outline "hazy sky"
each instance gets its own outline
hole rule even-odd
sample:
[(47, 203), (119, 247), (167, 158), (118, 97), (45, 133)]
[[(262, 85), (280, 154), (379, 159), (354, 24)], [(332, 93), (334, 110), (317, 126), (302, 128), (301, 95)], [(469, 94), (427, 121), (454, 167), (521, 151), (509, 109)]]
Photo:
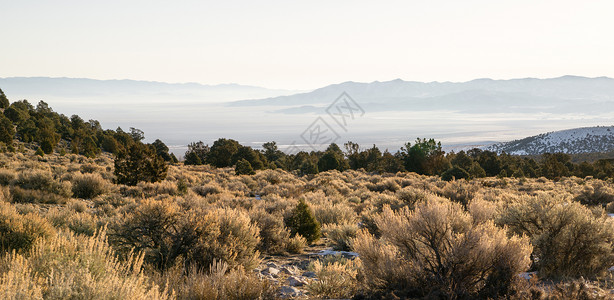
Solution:
[(614, 1), (290, 1), (49, 1), (24, 1), (0, 0), (0, 35), (2, 42), (0, 53), (0, 77), (26, 76), (79, 77), (102, 79), (130, 79), (175, 82), (198, 82), (207, 84), (236, 83), (286, 89), (309, 89), (345, 81), (382, 81), (398, 78), (421, 81), (462, 81), (485, 77), (501, 79), (525, 77), (553, 77), (569, 74), (587, 76), (614, 76), (614, 41), (612, 37)]

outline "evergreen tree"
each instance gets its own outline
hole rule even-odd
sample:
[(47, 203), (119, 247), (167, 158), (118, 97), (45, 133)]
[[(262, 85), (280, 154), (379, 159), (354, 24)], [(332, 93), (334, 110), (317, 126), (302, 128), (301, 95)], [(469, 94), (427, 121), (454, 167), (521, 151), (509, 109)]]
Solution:
[(317, 164), (310, 160), (306, 160), (300, 165), (299, 169), (300, 175), (307, 175), (316, 174), (319, 172)]
[(14, 105), (11, 105), (11, 106), (5, 109), (3, 113), (5, 116), (13, 122), (18, 124), (23, 122), (29, 118), (28, 112), (22, 110), (18, 108)]
[(184, 161), (184, 165), (202, 165), (203, 163), (200, 158), (197, 154), (196, 152), (189, 152), (189, 150), (186, 154), (185, 160)]
[(5, 109), (9, 107), (10, 103), (4, 92), (0, 89), (0, 109)]
[(235, 155), (232, 157), (233, 162), (237, 162), (244, 159), (249, 162), (253, 169), (258, 170), (264, 169), (264, 164), (261, 159), (261, 155), (264, 160), (264, 156), (260, 153), (254, 150), (250, 147), (244, 146), (239, 146), (239, 148)]
[(441, 144), (433, 139), (424, 139), (418, 138), (413, 146), (409, 142), (401, 150), (404, 157), (404, 164), (407, 171), (414, 172), (425, 175), (432, 175), (439, 174), (449, 168), (449, 163), (444, 156), (445, 152), (442, 151)]
[(8, 118), (3, 115), (0, 115), (0, 141), (3, 142), (8, 145), (12, 145), (14, 137), (16, 132), (13, 124)]
[(457, 179), (467, 179), (471, 176), (470, 175), (466, 170), (458, 166), (453, 166), (441, 175), (441, 179), (445, 181), (449, 181)]
[(129, 185), (135, 185), (139, 182), (143, 181), (148, 182), (155, 182), (160, 181), (166, 178), (168, 168), (163, 159), (156, 154), (150, 147), (141, 143), (135, 143), (126, 151), (120, 151), (116, 157), (114, 162), (116, 179), (117, 183)]
[(263, 154), (266, 159), (269, 163), (273, 163), (279, 160), (286, 155), (283, 152), (279, 150), (275, 141), (271, 141), (273, 142), (267, 142), (262, 145), (263, 149)]
[(319, 239), (321, 235), (321, 227), (319, 223), (314, 216), (313, 212), (304, 200), (305, 199), (300, 199), (298, 204), (289, 217), (285, 221), (286, 225), (291, 231), (292, 236), (299, 234), (305, 238), (310, 244)]
[(109, 152), (110, 153), (117, 154), (117, 153), (120, 149), (119, 143), (117, 141), (112, 135), (104, 135), (102, 139), (101, 147), (103, 151)]
[(207, 156), (210, 151), (209, 146), (204, 144), (201, 140), (198, 142), (193, 142), (188, 145), (188, 150), (185, 154), (186, 161), (188, 161), (188, 157), (190, 157), (190, 161), (184, 164), (198, 165), (206, 163)]
[(86, 136), (81, 144), (80, 150), (80, 154), (90, 158), (96, 157), (96, 156), (100, 151), (100, 150), (96, 144), (91, 136)]
[(326, 152), (318, 161), (318, 170), (322, 172), (324, 172), (330, 170), (336, 170), (341, 168), (341, 164), (339, 160), (337, 155), (333, 152)]
[(136, 142), (140, 142), (141, 141), (145, 138), (144, 133), (142, 130), (132, 127), (130, 127), (130, 132), (129, 134), (132, 139)]
[(153, 147), (156, 153), (166, 161), (171, 161), (171, 157), (169, 153), (169, 149), (160, 139), (156, 139), (152, 144)]
[(235, 170), (236, 175), (251, 175), (255, 174), (254, 170), (251, 165), (250, 162), (245, 159), (241, 159), (236, 163)]
[(237, 141), (230, 139), (220, 138), (214, 142), (207, 157), (207, 162), (214, 166), (219, 168), (232, 166), (234, 164), (233, 157), (238, 151), (240, 145)]

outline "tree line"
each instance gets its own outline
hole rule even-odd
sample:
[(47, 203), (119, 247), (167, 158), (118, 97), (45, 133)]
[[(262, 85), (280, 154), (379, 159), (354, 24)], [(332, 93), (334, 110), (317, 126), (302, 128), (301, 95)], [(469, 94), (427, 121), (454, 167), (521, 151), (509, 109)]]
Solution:
[(185, 165), (209, 164), (216, 167), (224, 167), (237, 166), (237, 174), (248, 174), (256, 170), (268, 168), (273, 169), (279, 168), (289, 171), (295, 171), (300, 175), (314, 174), (331, 170), (343, 171), (348, 169), (357, 170), (362, 169), (367, 172), (382, 173), (413, 172), (424, 175), (441, 176), (444, 180), (477, 178), (494, 176), (503, 177), (544, 177), (552, 179), (568, 176), (577, 176), (582, 177), (591, 176), (602, 179), (614, 177), (614, 159), (599, 159), (593, 162), (574, 163), (570, 155), (562, 153), (546, 154), (536, 157), (526, 157), (494, 152), (476, 148), (466, 151), (445, 153), (442, 149), (441, 143), (431, 139), (417, 139), (413, 144), (408, 142), (397, 152), (382, 151), (376, 146), (364, 149), (354, 142), (345, 142), (343, 151), (337, 144), (330, 144), (326, 150), (322, 151), (301, 152), (289, 155), (279, 150), (275, 141), (264, 143), (260, 151), (240, 144), (236, 140), (221, 138), (214, 142), (212, 146), (206, 145), (201, 141), (191, 143), (185, 155)]
[[(97, 120), (86, 121), (77, 115), (67, 116), (53, 111), (46, 102), (41, 101), (35, 106), (26, 100), (15, 101), (11, 104), (4, 93), (0, 88), (0, 144), (0, 148), (5, 151), (13, 152), (17, 150), (15, 145), (34, 145), (37, 154), (42, 156), (56, 152), (62, 155), (69, 153), (77, 154), (92, 158), (104, 151), (115, 155), (115, 171), (118, 183), (134, 185), (140, 181), (155, 182), (166, 178), (167, 163), (174, 163), (178, 161), (174, 154), (169, 153), (169, 149), (159, 138), (150, 144), (143, 144), (144, 133), (141, 129), (131, 128), (126, 132), (119, 127), (115, 130), (105, 130)], [(15, 140), (22, 142), (22, 144), (15, 144)]]

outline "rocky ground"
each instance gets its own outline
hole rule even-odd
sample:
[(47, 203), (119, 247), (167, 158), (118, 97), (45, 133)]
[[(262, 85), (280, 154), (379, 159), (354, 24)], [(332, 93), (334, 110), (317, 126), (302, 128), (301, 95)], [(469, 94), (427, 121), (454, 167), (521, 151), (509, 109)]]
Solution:
[(261, 277), (269, 280), (273, 285), (278, 286), (279, 294), (280, 298), (303, 299), (309, 299), (309, 292), (307, 288), (308, 283), (317, 279), (316, 273), (310, 270), (309, 266), (313, 261), (324, 258), (329, 255), (339, 256), (349, 259), (355, 258), (355, 254), (350, 252), (337, 251), (333, 251), (331, 247), (326, 247), (324, 240), (312, 245), (305, 249), (305, 252), (301, 254), (292, 254), (280, 256), (266, 256), (258, 267), (253, 271), (259, 273)]

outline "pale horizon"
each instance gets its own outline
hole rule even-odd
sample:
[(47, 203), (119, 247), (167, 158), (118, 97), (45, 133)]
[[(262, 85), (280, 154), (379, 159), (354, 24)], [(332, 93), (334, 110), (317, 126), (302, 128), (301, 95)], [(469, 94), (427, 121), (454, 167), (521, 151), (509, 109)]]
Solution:
[(22, 2), (4, 1), (0, 16), (6, 25), (0, 30), (5, 45), (0, 61), (0, 77), (55, 77), (104, 79), (125, 79), (175, 83), (194, 82), (211, 85), (232, 83), (286, 90), (312, 90), (332, 83), (385, 81), (401, 78), (407, 81), (432, 82), (463, 82), (478, 78), (508, 79), (519, 78), (552, 78), (568, 75), (591, 77), (614, 77), (614, 41), (608, 37), (614, 21), (610, 16), (614, 3), (603, 1), (580, 3), (573, 1), (516, 1), (512, 3), (481, 1), (415, 3), (402, 1), (375, 3), (363, 1), (329, 3), (324, 1), (304, 3), (230, 1), (225, 3), (192, 1), (178, 3), (107, 1), (103, 3), (85, 3), (78, 1), (34, 1)]

